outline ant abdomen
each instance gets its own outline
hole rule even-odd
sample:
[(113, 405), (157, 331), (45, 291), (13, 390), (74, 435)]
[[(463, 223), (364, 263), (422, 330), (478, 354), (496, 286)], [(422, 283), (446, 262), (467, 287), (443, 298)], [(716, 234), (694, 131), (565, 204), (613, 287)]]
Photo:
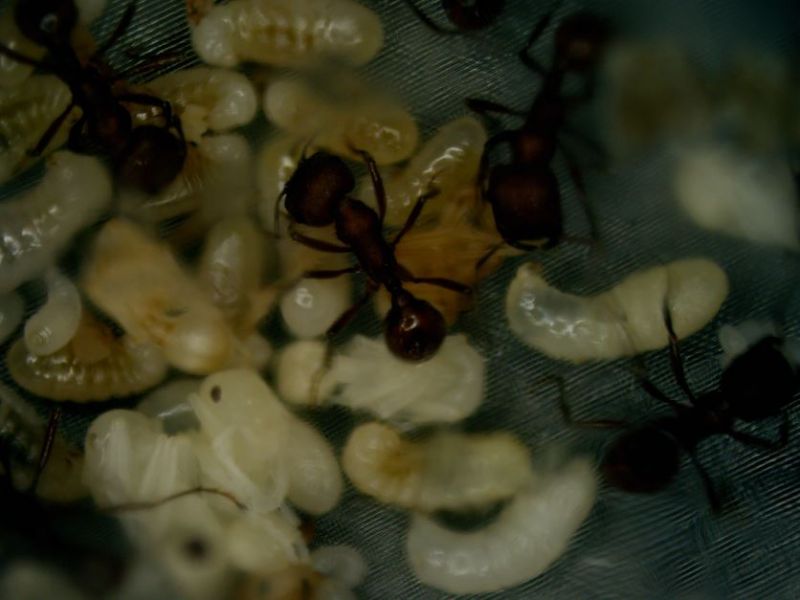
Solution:
[(657, 492), (667, 487), (676, 476), (680, 468), (680, 448), (674, 438), (667, 432), (654, 426), (645, 426), (621, 435), (606, 454), (601, 467), (604, 478), (613, 487), (632, 493), (650, 493)]
[(443, 317), (439, 311), (426, 301), (417, 298), (405, 291), (400, 291), (393, 300), (392, 306), (387, 314), (384, 323), (384, 334), (387, 345), (394, 355), (409, 361), (420, 361), (428, 359), (435, 354), (443, 342), (446, 335), (446, 325)]
[(495, 166), (490, 174), (487, 196), (492, 207), (497, 229), (503, 238), (511, 245), (522, 243), (548, 247), (556, 244), (561, 236), (563, 229), (559, 186), (556, 177), (547, 165), (511, 164)]
[(294, 222), (315, 227), (325, 226), (334, 223), (340, 201), (355, 188), (355, 179), (344, 161), (338, 157), (324, 152), (318, 152), (310, 157), (302, 160), (284, 188), (286, 210)]
[(138, 188), (150, 194), (154, 194), (175, 179), (182, 169), (186, 158), (186, 143), (162, 127), (144, 125), (134, 129), (131, 133), (118, 167), (118, 175), (124, 183)]
[(70, 36), (78, 21), (78, 13), (74, 0), (23, 0), (17, 3), (15, 11), (15, 21), (20, 30), (26, 37), (39, 44), (48, 47), (63, 43), (68, 43)]

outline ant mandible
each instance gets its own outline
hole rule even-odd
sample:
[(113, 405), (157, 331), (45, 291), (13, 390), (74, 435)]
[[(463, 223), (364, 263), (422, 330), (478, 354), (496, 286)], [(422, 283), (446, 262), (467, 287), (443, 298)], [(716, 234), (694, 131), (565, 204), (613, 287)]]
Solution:
[[(317, 250), (336, 253), (353, 253), (358, 264), (344, 269), (309, 271), (303, 275), (310, 278), (333, 278), (344, 274), (362, 272), (367, 276), (366, 290), (362, 297), (333, 323), (327, 333), (329, 338), (337, 335), (382, 285), (391, 296), (391, 307), (384, 320), (384, 336), (390, 351), (401, 359), (420, 362), (431, 357), (440, 347), (446, 334), (444, 318), (438, 310), (425, 300), (417, 298), (403, 287), (403, 282), (425, 283), (464, 293), (471, 293), (471, 289), (457, 282), (442, 278), (417, 278), (395, 260), (395, 247), (414, 225), (427, 201), (435, 192), (420, 195), (403, 226), (390, 243), (384, 238), (383, 227), (386, 210), (386, 196), (378, 168), (371, 156), (365, 151), (355, 150), (364, 160), (368, 168), (378, 205), (378, 212), (361, 201), (349, 196), (355, 185), (354, 177), (342, 159), (321, 151), (301, 160), (295, 172), (286, 184), (282, 193), (286, 210), (291, 218), (290, 235), (294, 240)], [(310, 237), (293, 229), (295, 224), (317, 227), (334, 225), (337, 239), (345, 245), (340, 245)]]
[[(791, 403), (798, 385), (798, 370), (783, 351), (783, 339), (770, 335), (765, 336), (733, 360), (723, 371), (718, 388), (696, 396), (688, 384), (678, 343), (669, 311), (665, 306), (664, 313), (665, 323), (669, 336), (671, 365), (675, 379), (691, 404), (683, 404), (670, 398), (646, 378), (640, 379), (640, 385), (653, 398), (668, 405), (676, 415), (656, 418), (632, 428), (626, 422), (614, 420), (574, 421), (564, 395), (563, 382), (559, 381), (561, 409), (566, 422), (573, 425), (598, 428), (626, 428), (605, 453), (601, 468), (605, 480), (614, 487), (630, 493), (653, 493), (665, 489), (675, 478), (680, 468), (681, 454), (686, 453), (699, 473), (712, 510), (719, 511), (721, 504), (710, 477), (695, 456), (695, 450), (702, 441), (714, 435), (726, 435), (743, 444), (766, 450), (779, 450), (789, 442), (789, 422), (786, 408)], [(781, 417), (778, 440), (771, 440), (735, 429), (735, 421), (756, 422), (771, 417)]]
[[(186, 157), (186, 146), (179, 118), (173, 114), (169, 103), (159, 98), (145, 94), (131, 93), (115, 94), (112, 74), (101, 58), (125, 31), (133, 19), (135, 5), (131, 3), (109, 39), (98, 47), (84, 65), (71, 44), (71, 37), (77, 25), (78, 13), (74, 0), (25, 0), (17, 3), (14, 15), (17, 26), (26, 37), (46, 48), (47, 54), (43, 60), (37, 61), (0, 44), (0, 54), (22, 63), (34, 66), (54, 74), (68, 86), (72, 95), (72, 101), (47, 129), (37, 144), (29, 153), (35, 157), (41, 154), (76, 107), (81, 109), (82, 115), (70, 130), (68, 148), (78, 152), (100, 151), (110, 156), (122, 181), (151, 193), (156, 192), (175, 178), (182, 168)], [(161, 109), (165, 123), (163, 127), (153, 125), (133, 126), (131, 117), (123, 102), (152, 105)]]
[[(555, 32), (554, 53), (551, 69), (545, 69), (528, 53), (548, 25), (553, 15), (551, 10), (535, 26), (518, 57), (524, 65), (543, 77), (542, 86), (527, 113), (521, 113), (489, 100), (467, 99), (468, 108), (484, 115), (492, 113), (526, 116), (523, 125), (517, 129), (501, 131), (486, 142), (479, 172), (479, 184), (483, 196), (491, 205), (497, 229), (505, 243), (523, 250), (552, 247), (563, 237), (559, 183), (550, 165), (558, 149), (562, 152), (589, 219), (593, 238), (597, 237), (593, 215), (585, 202), (585, 187), (576, 162), (571, 153), (558, 139), (560, 132), (568, 133), (600, 152), (593, 143), (566, 125), (565, 118), (570, 105), (586, 99), (591, 93), (591, 74), (598, 63), (608, 42), (609, 30), (599, 17), (579, 12), (564, 19)], [(572, 98), (564, 97), (562, 89), (565, 78), (572, 74), (585, 76), (583, 92)], [(501, 144), (510, 144), (512, 163), (489, 166), (491, 153)]]
[(442, 0), (441, 5), (449, 21), (454, 25), (457, 29), (446, 29), (439, 26), (415, 4), (413, 0), (405, 0), (406, 4), (427, 27), (440, 34), (456, 34), (483, 29), (491, 25), (502, 12), (505, 4), (504, 0)]

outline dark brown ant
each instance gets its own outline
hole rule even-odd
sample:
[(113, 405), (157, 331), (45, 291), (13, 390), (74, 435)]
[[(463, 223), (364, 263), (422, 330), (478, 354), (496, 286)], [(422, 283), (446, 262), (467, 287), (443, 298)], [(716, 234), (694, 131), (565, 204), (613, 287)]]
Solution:
[[(562, 381), (560, 399), (564, 418), (569, 424), (599, 428), (626, 428), (606, 452), (601, 465), (604, 478), (613, 487), (632, 493), (653, 493), (665, 489), (675, 478), (680, 469), (681, 455), (687, 454), (700, 475), (712, 509), (718, 512), (721, 504), (710, 477), (695, 457), (695, 450), (702, 441), (714, 435), (726, 435), (743, 444), (766, 450), (779, 450), (789, 442), (789, 422), (786, 408), (791, 402), (800, 382), (797, 368), (783, 351), (784, 341), (772, 335), (765, 336), (733, 360), (723, 371), (718, 388), (699, 395), (693, 393), (688, 383), (669, 311), (665, 308), (665, 323), (669, 334), (671, 367), (677, 383), (689, 400), (689, 405), (673, 400), (645, 378), (640, 379), (641, 386), (649, 395), (670, 407), (676, 415), (658, 417), (634, 428), (620, 420), (574, 421), (564, 395)], [(771, 417), (781, 417), (778, 440), (771, 440), (735, 429), (735, 421), (756, 422)]]
[[(425, 283), (464, 293), (471, 293), (471, 289), (457, 282), (442, 278), (417, 278), (395, 260), (395, 248), (402, 238), (414, 225), (431, 193), (420, 196), (403, 226), (390, 243), (384, 238), (383, 227), (386, 210), (386, 198), (383, 184), (376, 164), (367, 152), (357, 151), (367, 164), (378, 205), (378, 212), (361, 201), (349, 196), (355, 185), (354, 176), (341, 158), (320, 151), (307, 158), (303, 158), (281, 194), (285, 199), (285, 207), (291, 219), (290, 234), (295, 241), (324, 252), (353, 253), (358, 265), (344, 269), (309, 271), (303, 276), (313, 278), (332, 278), (348, 273), (364, 272), (367, 278), (366, 290), (362, 297), (333, 323), (327, 332), (329, 337), (336, 335), (368, 301), (380, 287), (385, 287), (391, 298), (391, 307), (384, 320), (384, 334), (388, 347), (396, 356), (409, 361), (427, 360), (438, 350), (446, 334), (444, 318), (435, 307), (404, 289), (403, 282)], [(293, 229), (295, 224), (317, 227), (334, 225), (336, 236), (344, 245), (339, 245), (307, 236)]]
[[(595, 240), (596, 229), (592, 215), (585, 203), (585, 187), (576, 162), (571, 153), (558, 139), (561, 132), (566, 132), (597, 149), (594, 144), (567, 126), (565, 121), (568, 110), (572, 105), (589, 97), (592, 89), (592, 72), (599, 61), (607, 44), (609, 33), (605, 23), (598, 17), (585, 13), (578, 13), (565, 18), (555, 31), (554, 52), (551, 69), (545, 69), (528, 53), (548, 25), (552, 16), (552, 10), (538, 22), (518, 56), (524, 65), (543, 77), (542, 86), (527, 113), (521, 113), (492, 101), (468, 98), (467, 104), (470, 109), (485, 115), (492, 113), (526, 116), (523, 125), (517, 129), (503, 131), (491, 137), (485, 144), (479, 175), (479, 184), (484, 198), (491, 204), (497, 229), (507, 244), (525, 250), (551, 247), (563, 238), (561, 202), (559, 184), (551, 165), (557, 150), (561, 151), (586, 209)], [(562, 88), (566, 77), (574, 74), (584, 77), (584, 91), (575, 97), (565, 97)], [(509, 144), (512, 155), (511, 163), (490, 166), (490, 155), (500, 144)]]
[[(135, 93), (115, 93), (114, 77), (101, 59), (128, 27), (133, 18), (135, 5), (131, 3), (110, 37), (83, 63), (70, 43), (77, 24), (78, 12), (73, 0), (24, 0), (16, 4), (14, 16), (17, 26), (25, 36), (46, 48), (47, 54), (42, 61), (35, 60), (0, 44), (0, 54), (22, 63), (37, 67), (56, 76), (69, 86), (72, 96), (71, 102), (47, 129), (37, 144), (29, 153), (35, 157), (41, 154), (76, 107), (81, 109), (82, 115), (70, 129), (68, 148), (78, 152), (100, 152), (111, 157), (121, 181), (153, 194), (173, 180), (182, 169), (186, 156), (186, 146), (179, 118), (173, 114), (169, 103), (151, 95)], [(155, 106), (161, 109), (165, 123), (163, 127), (152, 125), (134, 126), (124, 102)]]
[(445, 29), (438, 25), (411, 0), (405, 0), (406, 3), (416, 15), (427, 27), (440, 34), (458, 34), (483, 29), (492, 24), (502, 12), (505, 4), (504, 0), (442, 0), (441, 5), (449, 21), (454, 25), (457, 29)]

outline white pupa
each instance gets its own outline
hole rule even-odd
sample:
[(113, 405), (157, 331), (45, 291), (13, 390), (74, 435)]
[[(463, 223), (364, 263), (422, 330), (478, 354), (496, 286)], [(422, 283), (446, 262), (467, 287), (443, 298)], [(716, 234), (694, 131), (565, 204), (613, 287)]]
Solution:
[(370, 423), (357, 427), (351, 434), (342, 453), (342, 463), (345, 473), (357, 489), (381, 502), (423, 512), (476, 509), (509, 498), (533, 480), (533, 474), (529, 454), (524, 445), (510, 434), (504, 432), (472, 435), (454, 432), (439, 432), (428, 438), (420, 441), (407, 440), (392, 428), (379, 423)]
[(300, 419), (293, 418), (290, 422), (285, 458), (289, 481), (287, 497), (292, 505), (307, 513), (314, 515), (324, 514), (334, 508), (340, 500), (343, 488), (343, 481), (337, 459), (329, 442), (313, 427)]
[(38, 356), (45, 356), (62, 349), (73, 337), (78, 329), (82, 315), (82, 303), (79, 291), (73, 282), (53, 268), (47, 271), (44, 278), (47, 286), (47, 302), (25, 323), (24, 334), (25, 344), (29, 352)]
[(0, 295), (0, 344), (4, 343), (17, 328), (22, 321), (25, 307), (21, 296), (15, 292), (11, 292)]
[(754, 242), (773, 245), (795, 250), (800, 249), (800, 210), (797, 199), (798, 191), (787, 161), (781, 156), (745, 152), (724, 144), (707, 143), (692, 147), (683, 148), (677, 153), (674, 180), (675, 194), (682, 209), (699, 226)]
[[(3, 142), (0, 152), (0, 182), (6, 181), (29, 166), (37, 159), (30, 156), (29, 152), (35, 148), (51, 124), (67, 107), (71, 100), (71, 94), (67, 85), (54, 75), (35, 75), (14, 87), (6, 88), (0, 87), (0, 132)], [(76, 118), (69, 117), (42, 151), (40, 156), (46, 156), (65, 142), (71, 125)]]
[(324, 334), (328, 329), (352, 304), (352, 285), (350, 277), (343, 275), (332, 279), (302, 279), (284, 294), (280, 303), (280, 310), (284, 323), (289, 331), (294, 337), (303, 339), (316, 337)]
[(406, 543), (407, 556), (415, 575), (422, 583), (451, 594), (474, 594), (498, 591), (517, 585), (541, 575), (565, 552), (571, 539), (588, 515), (594, 503), (597, 485), (593, 468), (587, 459), (575, 459), (560, 470), (538, 479), (533, 485), (517, 494), (492, 523), (478, 531), (465, 533), (446, 529), (427, 516), (415, 515), (412, 520)]
[[(331, 100), (308, 81), (288, 77), (275, 80), (269, 84), (264, 93), (263, 108), (268, 119), (286, 132), (313, 142), (314, 146), (353, 160), (360, 161), (361, 157), (354, 149), (367, 151), (379, 165), (392, 164), (409, 158), (416, 147), (418, 140), (418, 128), (411, 114), (401, 105), (390, 98), (365, 89), (363, 83), (354, 80), (349, 94), (341, 92), (342, 97), (337, 100)], [(348, 90), (347, 84), (341, 84)]]
[[(401, 170), (384, 178), (387, 201), (386, 224), (401, 226), (419, 197), (435, 188), (439, 194), (428, 201), (421, 216), (421, 220), (428, 220), (439, 214), (454, 192), (462, 187), (475, 184), (487, 134), (481, 123), (473, 117), (462, 117), (444, 124), (422, 147)], [(372, 205), (376, 205), (372, 184), (368, 178), (363, 178), (360, 186), (359, 196)]]
[(201, 60), (216, 66), (233, 67), (242, 62), (255, 62), (290, 67), (310, 66), (326, 58), (340, 59), (355, 65), (365, 64), (375, 56), (383, 44), (383, 32), (379, 18), (374, 12), (352, 0), (235, 0), (229, 3), (213, 7), (193, 29), (192, 40), (194, 48)]
[(167, 246), (152, 238), (133, 223), (120, 219), (115, 219), (106, 223), (96, 237), (82, 280), (83, 288), (91, 300), (118, 323), (134, 340), (154, 343), (162, 349), (166, 358), (174, 366), (190, 374), (206, 374), (224, 367), (230, 361), (233, 350), (233, 334), (222, 313), (207, 297), (200, 286), (183, 270)]
[[(219, 68), (196, 67), (169, 73), (145, 84), (145, 87), (159, 97), (170, 102), (173, 108), (180, 117), (184, 134), (189, 141), (199, 142), (208, 131), (220, 133), (248, 124), (254, 118), (258, 108), (258, 101), (254, 85), (244, 74), (231, 70)], [(133, 115), (136, 120), (148, 121), (160, 115), (160, 108), (152, 108), (147, 110), (143, 109)]]
[(707, 259), (696, 258), (679, 260), (633, 273), (607, 291), (593, 296), (579, 296), (562, 292), (550, 286), (531, 262), (520, 267), (508, 290), (506, 298), (506, 314), (510, 328), (524, 343), (551, 357), (578, 363), (594, 360), (610, 360), (667, 347), (668, 334), (664, 321), (663, 310), (666, 305), (669, 309), (678, 338), (682, 339), (700, 330), (714, 318), (728, 293), (729, 285), (725, 272), (715, 263)]
[(98, 159), (61, 150), (48, 158), (46, 175), (37, 186), (0, 205), (0, 295), (13, 290), (22, 283), (39, 275), (63, 250), (76, 233), (96, 220), (109, 203), (112, 193), (111, 177)]
[(19, 386), (38, 396), (56, 401), (95, 402), (138, 394), (159, 384), (166, 376), (168, 365), (161, 350), (153, 344), (145, 341), (137, 341), (128, 336), (117, 338), (106, 325), (100, 323), (86, 313), (79, 323), (75, 333), (65, 346), (47, 355), (40, 355), (30, 352), (24, 339), (16, 340), (5, 358), (10, 375)]
[[(326, 400), (349, 407), (353, 410), (366, 412), (384, 420), (392, 420), (418, 424), (455, 422), (462, 420), (476, 410), (484, 397), (485, 369), (483, 358), (467, 341), (464, 335), (447, 336), (438, 352), (431, 359), (421, 363), (404, 362), (391, 354), (382, 338), (372, 339), (357, 335), (333, 360), (330, 369), (324, 371), (325, 344), (319, 341), (304, 341), (289, 345), (282, 352), (278, 360), (276, 376), (277, 387), (283, 399), (294, 404), (307, 404)], [(320, 373), (317, 398), (313, 398), (312, 385), (316, 373)]]

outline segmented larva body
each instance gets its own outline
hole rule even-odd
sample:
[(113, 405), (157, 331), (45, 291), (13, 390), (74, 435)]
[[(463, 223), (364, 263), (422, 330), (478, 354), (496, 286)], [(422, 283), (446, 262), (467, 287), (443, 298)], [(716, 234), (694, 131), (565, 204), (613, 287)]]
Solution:
[(246, 61), (293, 67), (307, 66), (325, 57), (337, 58), (356, 65), (364, 64), (375, 56), (383, 44), (383, 34), (380, 20), (374, 12), (351, 0), (236, 0), (224, 5), (216, 6), (205, 15), (194, 29), (192, 37), (195, 50), (202, 60), (212, 65), (231, 67)]
[(48, 266), (79, 230), (93, 222), (101, 213), (111, 199), (112, 192), (111, 177), (98, 159), (63, 151), (53, 154), (48, 161), (48, 170), (38, 186), (14, 199), (0, 204), (0, 293), (5, 293), (14, 289), (22, 283), (36, 276)]
[[(204, 134), (210, 130), (216, 132), (224, 132), (247, 124), (254, 118), (258, 108), (258, 99), (252, 82), (244, 75), (235, 71), (219, 68), (196, 67), (190, 69), (173, 72), (146, 83), (145, 87), (155, 95), (170, 102), (176, 113), (180, 116), (184, 134), (188, 140), (199, 142)], [(146, 121), (161, 117), (161, 109), (157, 107), (143, 107), (134, 115), (137, 120)]]
[(87, 316), (82, 321), (74, 337), (64, 348), (45, 356), (40, 356), (28, 351), (24, 340), (18, 340), (8, 352), (6, 362), (11, 376), (18, 385), (36, 395), (56, 401), (91, 402), (132, 395), (142, 392), (160, 383), (166, 375), (167, 364), (160, 350), (152, 344), (135, 342), (128, 337), (116, 338), (108, 328)]
[(24, 331), (25, 344), (29, 352), (41, 356), (51, 354), (63, 348), (74, 336), (80, 324), (82, 313), (82, 304), (79, 291), (72, 281), (53, 268), (46, 273), (45, 279), (47, 286), (47, 301), (26, 323)]
[(335, 154), (358, 161), (362, 158), (354, 149), (366, 150), (379, 165), (393, 164), (409, 158), (417, 146), (419, 134), (413, 116), (397, 101), (368, 89), (363, 83), (345, 73), (341, 77), (346, 81), (332, 94), (337, 97), (333, 101), (308, 81), (285, 78), (276, 80), (266, 89), (263, 100), (263, 109), (268, 119), (283, 129)]
[[(5, 181), (29, 165), (33, 160), (27, 153), (34, 149), (50, 125), (66, 108), (71, 100), (71, 94), (66, 84), (52, 75), (32, 76), (15, 87), (4, 89), (0, 87), (0, 160), (0, 181)], [(43, 155), (58, 147), (65, 142), (71, 125), (69, 118), (44, 150)], [(76, 118), (80, 112), (75, 111)]]

